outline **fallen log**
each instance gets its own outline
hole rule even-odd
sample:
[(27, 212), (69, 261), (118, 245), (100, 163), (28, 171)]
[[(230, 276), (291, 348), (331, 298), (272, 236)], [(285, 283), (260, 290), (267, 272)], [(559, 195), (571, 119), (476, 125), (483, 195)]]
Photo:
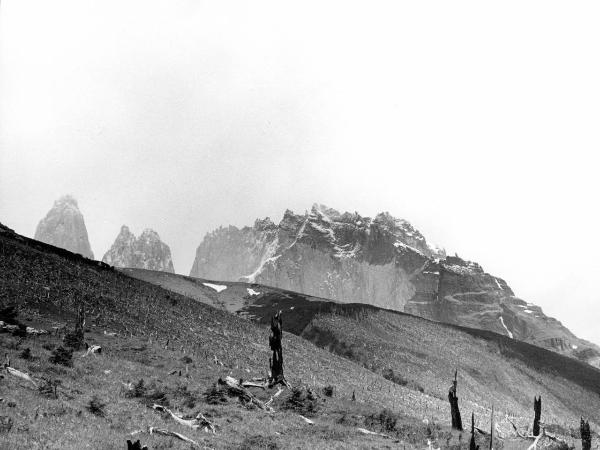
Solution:
[(389, 436), (384, 434), (375, 432), (362, 428), (356, 428), (357, 431), (363, 434), (379, 436), (388, 438)]
[(270, 406), (270, 405), (276, 397), (278, 397), (283, 391), (283, 389), (281, 388), (279, 388), (278, 392), (273, 395), (265, 404), (266, 406)]
[(161, 405), (155, 404), (151, 407), (158, 411), (166, 412), (179, 424), (187, 426), (191, 428), (196, 429), (204, 427), (204, 428), (207, 433), (209, 428), (213, 434), (216, 434), (215, 426), (202, 414), (200, 412), (195, 418), (189, 419), (185, 419), (179, 416), (174, 413), (169, 409)]
[(311, 420), (301, 415), (300, 416), (306, 423), (310, 425), (314, 425), (314, 421)]
[(37, 388), (37, 383), (27, 374), (11, 367), (5, 366), (6, 369), (9, 374), (27, 381), (30, 382)]
[(230, 376), (226, 376), (225, 379), (220, 378), (217, 382), (221, 385), (226, 385), (230, 390), (233, 393), (245, 401), (251, 403), (264, 410), (268, 412), (273, 412), (274, 410), (259, 399), (252, 393), (247, 389), (242, 386), (237, 380)]
[(81, 356), (84, 357), (85, 357), (92, 354), (101, 354), (102, 350), (102, 347), (97, 345), (95, 345), (89, 346), (86, 342), (86, 346), (87, 350), (86, 353)]
[(167, 430), (153, 427), (149, 427), (148, 429), (148, 433), (151, 434), (157, 434), (166, 436), (170, 437), (174, 437), (195, 446), (200, 447), (198, 443), (195, 441), (181, 434)]

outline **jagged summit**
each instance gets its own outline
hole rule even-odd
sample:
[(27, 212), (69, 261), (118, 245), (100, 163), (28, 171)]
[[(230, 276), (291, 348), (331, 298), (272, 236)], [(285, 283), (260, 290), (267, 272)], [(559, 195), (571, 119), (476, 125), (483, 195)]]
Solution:
[(35, 235), (35, 239), (82, 255), (89, 258), (93, 259), (94, 256), (90, 246), (83, 216), (79, 209), (76, 199), (70, 195), (64, 195), (54, 202), (52, 207), (47, 214), (39, 223), (36, 229)]
[(541, 309), (515, 297), (507, 282), (486, 272), (478, 263), (447, 255), (444, 250), (430, 244), (419, 230), (406, 220), (396, 218), (388, 212), (379, 213), (373, 218), (350, 212), (342, 212), (316, 202), (309, 211), (299, 215), (287, 209), (277, 226), (269, 219), (257, 220), (253, 227), (222, 227), (206, 235), (198, 247), (190, 276), (225, 281), (243, 281), (267, 285), (343, 302), (365, 303), (409, 313), (437, 321), (489, 330), (569, 354), (576, 353), (582, 342), (556, 320), (546, 316)]
[(114, 243), (101, 260), (116, 267), (125, 267), (164, 271), (174, 273), (174, 269), (171, 257), (170, 248), (160, 240), (158, 233), (152, 229), (146, 228), (137, 239), (126, 225), (123, 225)]

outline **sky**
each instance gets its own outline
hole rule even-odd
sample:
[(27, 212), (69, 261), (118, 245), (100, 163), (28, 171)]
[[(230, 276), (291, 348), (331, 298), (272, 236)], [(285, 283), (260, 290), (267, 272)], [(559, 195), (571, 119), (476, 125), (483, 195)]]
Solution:
[(537, 304), (580, 336), (600, 344), (600, 296), (596, 281), (600, 270), (598, 153), (600, 145), (600, 6), (599, 2), (511, 1), (330, 2), (132, 1), (57, 1), (3, 0), (0, 6), (0, 222), (29, 237), (57, 198), (67, 193), (77, 197), (96, 258), (101, 259), (125, 223), (137, 236), (147, 227), (155, 229), (171, 248), (176, 272), (188, 275), (198, 245), (206, 233), (221, 225), (251, 225), (258, 216), (280, 220), (286, 208), (302, 214), (315, 202), (369, 216), (385, 211), (410, 221), (431, 241), (464, 258), (479, 262), (486, 271), (505, 279), (519, 297)]

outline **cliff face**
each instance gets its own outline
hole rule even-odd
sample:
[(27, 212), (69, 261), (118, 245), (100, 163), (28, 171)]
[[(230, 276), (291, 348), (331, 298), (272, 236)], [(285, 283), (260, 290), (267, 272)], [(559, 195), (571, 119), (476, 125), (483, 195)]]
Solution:
[(53, 206), (44, 218), (39, 223), (36, 230), (34, 239), (80, 254), (93, 260), (94, 256), (89, 243), (87, 231), (82, 213), (79, 210), (77, 202), (72, 196), (66, 195), (55, 201)]
[(171, 257), (170, 248), (160, 240), (159, 234), (150, 229), (146, 229), (137, 239), (127, 226), (123, 225), (118, 236), (113, 244), (103, 257), (102, 261), (116, 267), (124, 267), (163, 271), (167, 272), (174, 273), (174, 269)]
[(278, 226), (268, 219), (257, 221), (254, 226), (240, 229), (235, 227), (221, 228), (207, 235), (198, 248), (190, 276), (226, 281), (243, 281), (263, 284), (339, 301), (365, 303), (405, 312), (438, 321), (488, 330), (575, 356), (590, 344), (576, 337), (556, 320), (545, 316), (540, 308), (517, 298), (504, 280), (486, 273), (480, 265), (457, 257), (447, 257), (444, 251), (429, 244), (421, 233), (405, 220), (397, 219), (385, 212), (373, 218), (363, 217), (356, 213), (341, 213), (321, 205), (314, 205), (309, 213), (297, 215), (288, 210)]

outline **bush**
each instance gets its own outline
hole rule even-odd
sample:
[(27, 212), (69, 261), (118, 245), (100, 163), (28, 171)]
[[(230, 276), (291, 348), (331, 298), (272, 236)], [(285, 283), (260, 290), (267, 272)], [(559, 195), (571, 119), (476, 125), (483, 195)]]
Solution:
[(25, 348), (20, 354), (19, 356), (21, 359), (28, 360), (32, 359), (32, 356), (30, 348)]
[(0, 320), (8, 324), (18, 324), (17, 318), (18, 314), (17, 308), (13, 305), (9, 305), (9, 306), (0, 309)]
[(90, 400), (87, 407), (88, 411), (97, 416), (104, 417), (105, 415), (105, 410), (106, 404), (101, 401), (97, 396), (93, 396)]
[(389, 368), (382, 370), (382, 376), (386, 379), (393, 382), (394, 383), (402, 386), (406, 386), (409, 382), (399, 374), (394, 373), (393, 369)]
[(57, 393), (57, 388), (61, 383), (61, 381), (57, 379), (53, 380), (48, 379), (44, 377), (43, 383), (38, 386), (38, 392), (42, 395), (50, 397), (58, 398)]
[(205, 391), (204, 396), (205, 400), (208, 404), (215, 405), (225, 403), (228, 401), (228, 396), (226, 390), (215, 384)]
[(396, 430), (396, 426), (400, 416), (389, 409), (385, 408), (377, 414), (373, 414), (367, 417), (365, 421), (368, 426), (378, 425), (383, 431), (391, 432)]
[(274, 438), (270, 436), (255, 435), (253, 436), (249, 436), (244, 439), (239, 448), (241, 450), (261, 449), (262, 450), (276, 450), (280, 448)]
[(73, 351), (60, 346), (54, 350), (49, 360), (51, 363), (56, 364), (62, 365), (68, 367), (72, 367), (73, 363), (72, 358)]
[(64, 345), (74, 350), (79, 350), (85, 347), (84, 337), (83, 332), (72, 331), (74, 332), (69, 332), (64, 335), (63, 341)]
[(319, 400), (317, 396), (309, 387), (302, 386), (292, 388), (292, 394), (287, 400), (284, 406), (287, 409), (292, 409), (304, 415), (313, 415), (317, 414), (320, 408)]
[(334, 386), (330, 385), (323, 387), (323, 394), (328, 397), (333, 397), (334, 391)]
[(181, 361), (185, 364), (191, 364), (193, 362), (192, 358), (186, 355), (181, 358)]

